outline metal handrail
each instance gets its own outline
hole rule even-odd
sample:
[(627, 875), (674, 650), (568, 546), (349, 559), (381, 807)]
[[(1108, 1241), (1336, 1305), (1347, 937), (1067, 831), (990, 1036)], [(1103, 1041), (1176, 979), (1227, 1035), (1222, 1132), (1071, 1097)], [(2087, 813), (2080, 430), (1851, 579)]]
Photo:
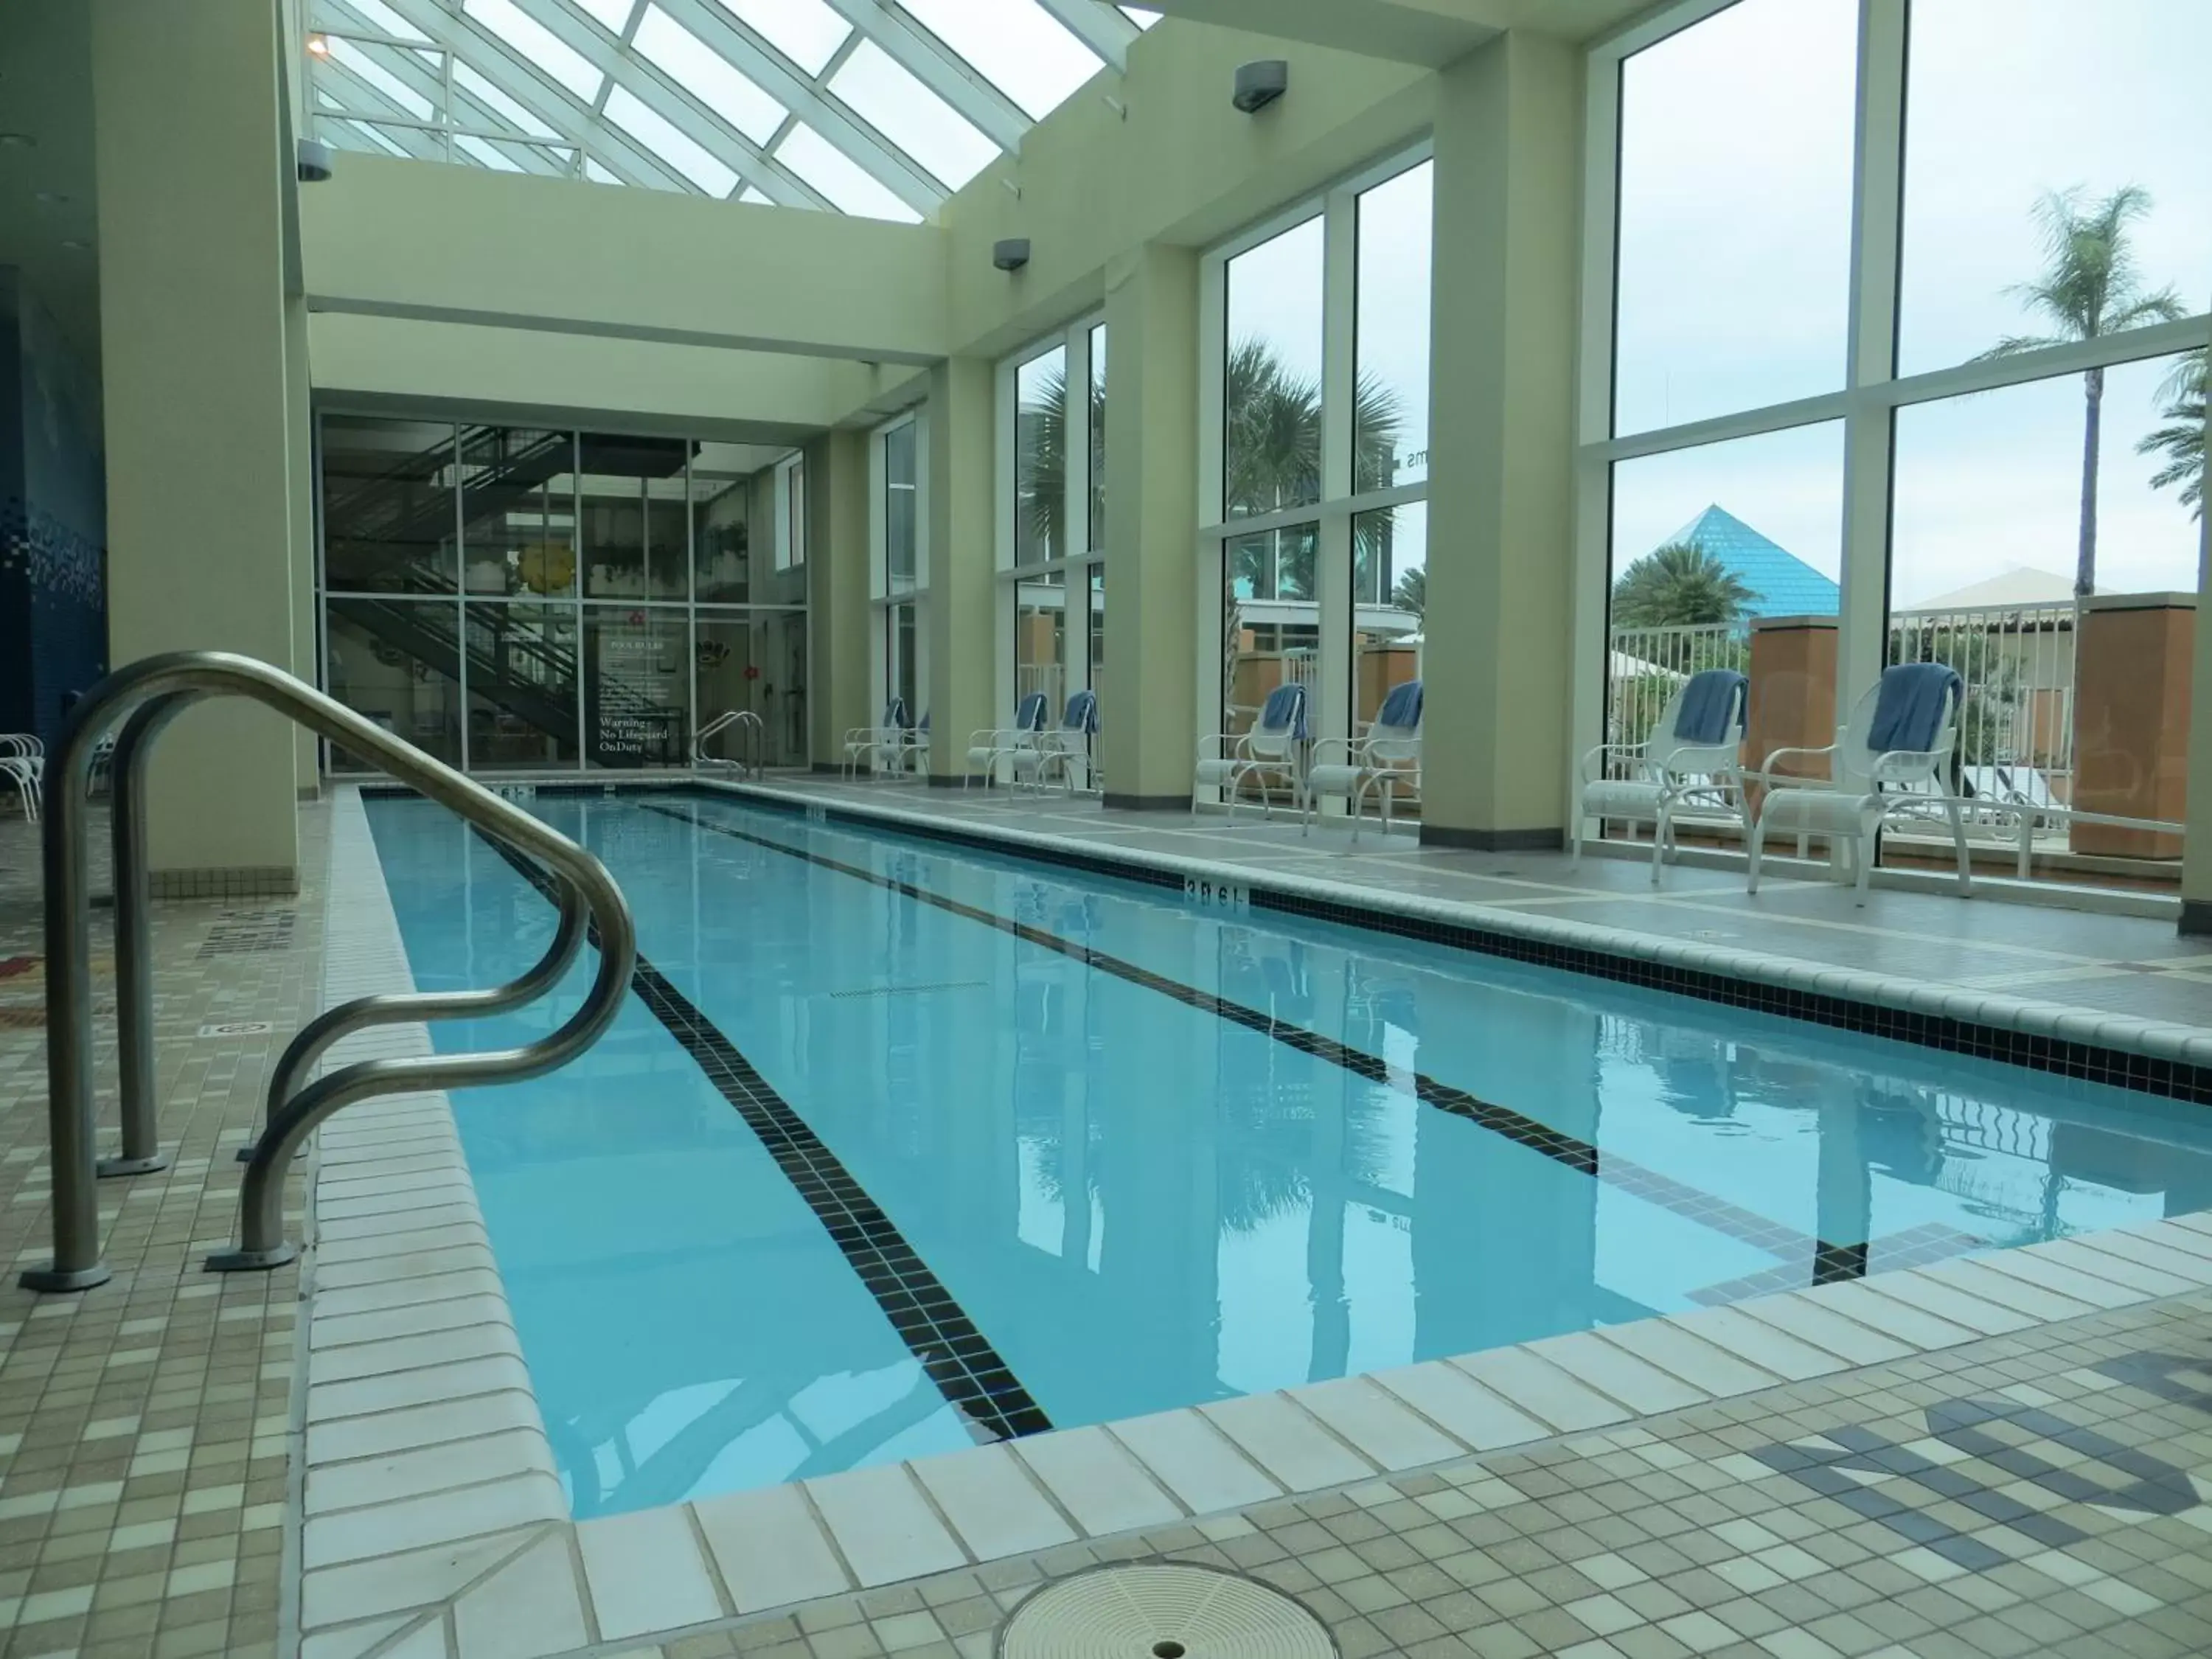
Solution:
[(597, 926), (599, 968), (584, 1001), (558, 1030), (521, 1048), (473, 1054), (363, 1061), (344, 1066), (281, 1102), (252, 1152), (241, 1188), (240, 1248), (210, 1256), (210, 1270), (262, 1270), (283, 1264), (296, 1254), (283, 1235), (283, 1179), (302, 1140), (322, 1121), (347, 1105), (374, 1096), (526, 1080), (559, 1067), (590, 1047), (619, 1013), (635, 960), (635, 927), (626, 903), (604, 865), (581, 848), (461, 774), (286, 672), (249, 657), (216, 652), (179, 652), (146, 659), (110, 675), (72, 709), (47, 772), (43, 836), (54, 1261), (20, 1275), (24, 1287), (40, 1291), (85, 1291), (112, 1276), (100, 1255), (95, 1158), (84, 787), (96, 741), (117, 720), (131, 716), (116, 749), (115, 870), (119, 1042), (125, 1090), (125, 1155), (110, 1173), (161, 1167), (155, 1149), (143, 770), (153, 737), (191, 702), (214, 696), (247, 696), (349, 750), (551, 870), (565, 890), (561, 926), (544, 960), (519, 980), (493, 991), (368, 999), (325, 1015), (297, 1037), (285, 1055), (295, 1076), (338, 1034), (363, 1024), (499, 1011), (550, 986), (576, 954), (583, 910)]
[[(691, 744), (691, 759), (695, 769), (723, 765), (735, 765), (741, 774), (748, 772), (757, 779), (762, 775), (761, 750), (764, 738), (765, 723), (758, 714), (750, 709), (726, 711), (696, 730)], [(727, 761), (704, 753), (704, 740), (732, 726), (750, 733), (751, 759), (749, 764), (741, 753), (738, 758)]]

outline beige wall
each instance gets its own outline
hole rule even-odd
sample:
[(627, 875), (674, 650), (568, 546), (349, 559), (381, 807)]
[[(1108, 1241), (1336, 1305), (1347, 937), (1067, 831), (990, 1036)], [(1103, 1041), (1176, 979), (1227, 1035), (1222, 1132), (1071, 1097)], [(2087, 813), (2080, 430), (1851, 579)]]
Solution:
[[(185, 648), (232, 649), (287, 667), (294, 661), (292, 424), (289, 410), (281, 223), (290, 165), (280, 145), (278, 42), (269, 0), (94, 0), (92, 28), (100, 247), (112, 660), (118, 665), (154, 653)], [(151, 775), (149, 850), (154, 870), (254, 870), (279, 883), (297, 870), (293, 736), (276, 714), (235, 700), (188, 713), (162, 741)]]
[(301, 193), (307, 289), (313, 309), (376, 314), (884, 361), (927, 362), (945, 349), (943, 234), (935, 228), (730, 203), (706, 198), (346, 154), (331, 180)]

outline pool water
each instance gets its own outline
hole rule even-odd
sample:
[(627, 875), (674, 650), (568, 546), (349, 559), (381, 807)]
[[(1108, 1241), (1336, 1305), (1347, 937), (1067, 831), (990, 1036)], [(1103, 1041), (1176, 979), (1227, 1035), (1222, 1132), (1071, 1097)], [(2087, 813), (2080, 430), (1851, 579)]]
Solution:
[[(584, 1059), (545, 1079), (453, 1097), (460, 1132), (547, 1427), (577, 1516), (623, 1511), (1431, 1358), (2212, 1206), (2212, 1120), (2154, 1097), (1289, 915), (1224, 913), (1169, 890), (688, 794), (537, 799), (531, 810), (605, 860), (636, 912), (641, 972), (617, 1025)], [(425, 990), (495, 983), (524, 969), (551, 938), (553, 906), (495, 848), (428, 802), (386, 798), (367, 806), (416, 979)], [(588, 976), (582, 963), (550, 1003), (502, 1019), (433, 1027), (441, 1050), (524, 1041), (573, 1008)]]

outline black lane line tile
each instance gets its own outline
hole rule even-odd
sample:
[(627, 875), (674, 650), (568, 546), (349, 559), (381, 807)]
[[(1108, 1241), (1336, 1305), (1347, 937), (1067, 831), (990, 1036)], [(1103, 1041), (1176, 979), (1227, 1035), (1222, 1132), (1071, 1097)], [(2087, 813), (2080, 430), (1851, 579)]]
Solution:
[[(932, 1380), (981, 1443), (1047, 1432), (1054, 1426), (1046, 1413), (875, 1201), (809, 1127), (714, 1023), (640, 952), (635, 960), (631, 988), (747, 1124), (813, 1212)], [(551, 879), (527, 860), (478, 829), (477, 833), (551, 902), (556, 899)]]
[[(901, 880), (671, 806), (641, 802), (643, 810), (799, 860), (998, 929), (1267, 1036), (1375, 1083), (1390, 1083), (1390, 1068), (1383, 1059), (1024, 922), (1013, 920)], [(1633, 1163), (1508, 1109), (1416, 1072), (1413, 1079), (1416, 1097), (1579, 1171), (1639, 1196), (1686, 1218), (1810, 1271), (1825, 1246), (1818, 1241)]]

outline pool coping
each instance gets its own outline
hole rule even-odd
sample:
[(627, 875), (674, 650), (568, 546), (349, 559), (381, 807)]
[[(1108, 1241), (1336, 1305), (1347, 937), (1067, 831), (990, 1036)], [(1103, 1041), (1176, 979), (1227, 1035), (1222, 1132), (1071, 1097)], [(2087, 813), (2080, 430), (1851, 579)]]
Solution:
[[(426, 1093), (358, 1106), (322, 1130), (312, 1205), (300, 1612), (304, 1659), (493, 1659), (669, 1639), (696, 1627), (937, 1573), (1375, 1480), (2212, 1285), (2212, 1214), (2172, 1218), (1384, 1370), (583, 1522), (570, 1521), (447, 1100)], [(357, 787), (333, 796), (325, 999), (412, 988), (412, 978)], [(350, 1038), (344, 1056), (429, 1051), (419, 1024)]]

